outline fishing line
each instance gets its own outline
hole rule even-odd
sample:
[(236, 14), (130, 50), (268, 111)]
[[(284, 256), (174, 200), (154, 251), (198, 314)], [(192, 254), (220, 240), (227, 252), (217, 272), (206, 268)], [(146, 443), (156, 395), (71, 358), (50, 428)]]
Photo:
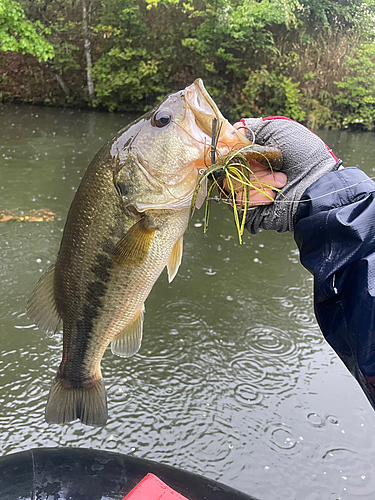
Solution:
[[(332, 191), (316, 197), (303, 200), (297, 200), (293, 201), (287, 200), (273, 200), (272, 204), (286, 203), (287, 204), (297, 204), (311, 202), (334, 194), (340, 192), (350, 189), (371, 180), (375, 180), (375, 175), (374, 177), (370, 177), (361, 181), (345, 187)], [(219, 202), (222, 201), (227, 203), (232, 199), (230, 198), (211, 197), (206, 200)], [(248, 208), (248, 210), (254, 209), (258, 206), (264, 206), (264, 203), (259, 203), (258, 205)]]
[(251, 129), (245, 126), (241, 126), (236, 129), (237, 130), (244, 129), (251, 133), (252, 135), (252, 142), (251, 146), (253, 146), (255, 143), (255, 132)]
[[(316, 197), (303, 200), (297, 200), (293, 201), (287, 200), (273, 200), (273, 202), (268, 204), (297, 204), (311, 202), (334, 194), (350, 189), (370, 180), (375, 180), (375, 176), (373, 176), (356, 183), (324, 194)], [(229, 197), (227, 198), (215, 197), (207, 197), (205, 201), (214, 201), (218, 203), (223, 202), (229, 205), (233, 199)], [(196, 139), (183, 127), (177, 122), (173, 120), (173, 123), (183, 129), (186, 134), (190, 137), (196, 142), (204, 144)], [(251, 147), (255, 142), (255, 135), (254, 131), (247, 127), (243, 126), (237, 129), (243, 128), (250, 132), (252, 136), (252, 145), (244, 147)], [(252, 203), (250, 199), (249, 201), (253, 205), (247, 209), (249, 210), (253, 210), (260, 206), (267, 206), (263, 203)], [(269, 175), (271, 174), (265, 174), (263, 175), (255, 176), (258, 178)], [(300, 168), (296, 166), (294, 167), (290, 167), (289, 170)], [(204, 146), (207, 147), (206, 138)], [(213, 148), (211, 143), (211, 155)]]

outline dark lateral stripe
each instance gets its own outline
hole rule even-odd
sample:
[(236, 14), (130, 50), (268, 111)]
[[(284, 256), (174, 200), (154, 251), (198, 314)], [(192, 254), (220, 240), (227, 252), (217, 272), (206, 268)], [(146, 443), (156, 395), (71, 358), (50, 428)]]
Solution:
[(69, 350), (68, 357), (61, 362), (59, 373), (64, 377), (63, 372), (69, 371), (69, 381), (77, 387), (91, 376), (87, 373), (83, 361), (87, 358), (90, 345), (98, 340), (93, 338), (93, 332), (94, 320), (99, 317), (103, 308), (103, 300), (106, 294), (110, 277), (110, 271), (113, 266), (110, 256), (114, 245), (109, 240), (105, 240), (102, 244), (103, 253), (99, 253), (96, 257), (96, 263), (90, 268), (96, 279), (87, 284), (87, 290), (85, 296), (85, 303), (82, 310), (82, 318), (76, 322), (76, 332), (74, 332), (74, 340), (71, 344)]

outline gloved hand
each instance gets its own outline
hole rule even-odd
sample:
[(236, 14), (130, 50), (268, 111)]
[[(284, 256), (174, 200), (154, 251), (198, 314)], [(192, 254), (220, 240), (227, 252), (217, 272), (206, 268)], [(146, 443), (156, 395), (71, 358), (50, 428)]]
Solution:
[(257, 207), (247, 212), (245, 228), (254, 235), (262, 228), (279, 232), (293, 231), (294, 222), (293, 220), (298, 206), (298, 202), (304, 192), (311, 184), (324, 175), (339, 168), (341, 161), (332, 153), (321, 139), (301, 124), (284, 117), (271, 117), (267, 118), (250, 118), (241, 120), (246, 130), (247, 139), (253, 140), (252, 131), (255, 135), (255, 144), (270, 146), (278, 146), (283, 154), (283, 166), (281, 170), (287, 175), (287, 182), (284, 188), (275, 196), (275, 202), (270, 205)]

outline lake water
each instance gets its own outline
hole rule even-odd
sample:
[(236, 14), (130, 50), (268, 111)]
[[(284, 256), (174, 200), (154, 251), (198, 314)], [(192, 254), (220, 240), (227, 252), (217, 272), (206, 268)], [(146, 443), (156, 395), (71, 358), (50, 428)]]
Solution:
[[(109, 401), (109, 420), (104, 428), (91, 428), (76, 422), (60, 426), (44, 423), (44, 411), (50, 385), (60, 362), (62, 337), (60, 333), (50, 340), (31, 324), (25, 313), (26, 302), (39, 277), (55, 259), (68, 209), (84, 171), (94, 155), (108, 138), (129, 122), (130, 116), (23, 106), (1, 105), (0, 110), (0, 209), (29, 211), (47, 208), (57, 214), (53, 222), (0, 222), (0, 406), (0, 452), (6, 454), (42, 446), (73, 446), (115, 451), (162, 462), (213, 478), (264, 500), (375, 499), (375, 414), (356, 382), (323, 339), (313, 313), (312, 278), (301, 265), (292, 235), (262, 232), (256, 236), (245, 235), (243, 247), (238, 245), (232, 215), (225, 206), (214, 205), (208, 233), (203, 235), (203, 211), (196, 211), (191, 231), (185, 236), (183, 262), (174, 281), (169, 285), (164, 271), (146, 302), (143, 344), (138, 354), (128, 360), (115, 357), (107, 350), (102, 365)], [(326, 132), (320, 134), (347, 166), (358, 164), (370, 175), (374, 175), (374, 133)]]

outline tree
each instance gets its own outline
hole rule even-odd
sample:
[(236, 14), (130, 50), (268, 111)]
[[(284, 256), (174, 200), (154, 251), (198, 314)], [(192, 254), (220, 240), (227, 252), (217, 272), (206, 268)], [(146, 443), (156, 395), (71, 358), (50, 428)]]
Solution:
[(44, 34), (49, 33), (39, 21), (32, 22), (26, 19), (24, 11), (20, 4), (14, 0), (0, 0), (0, 50), (18, 52), (24, 54), (28, 53), (34, 55), (40, 61), (45, 61), (54, 57), (54, 50), (52, 45), (45, 39)]
[(91, 102), (92, 102), (95, 96), (94, 89), (94, 84), (92, 76), (92, 72), (91, 68), (92, 64), (91, 47), (91, 43), (89, 29), (88, 16), (89, 16), (87, 7), (86, 0), (81, 0), (82, 4), (82, 25), (83, 31), (84, 49), (86, 58), (87, 66), (86, 70), (87, 76), (87, 85), (89, 97)]
[[(44, 36), (50, 30), (47, 38), (54, 48), (54, 56), (48, 66), (66, 95), (65, 103), (81, 105), (85, 103), (112, 110), (142, 111), (150, 108), (163, 96), (184, 87), (200, 77), (224, 114), (232, 120), (245, 115), (285, 114), (314, 127), (325, 126), (329, 127), (358, 126), (375, 130), (375, 86), (374, 82), (375, 0), (17, 0), (0, 0), (0, 49), (33, 53), (43, 61), (53, 53)], [(18, 94), (17, 79), (12, 77), (10, 67), (0, 75), (0, 91), (6, 86), (6, 95)], [(42, 100), (44, 90), (47, 102), (61, 103), (61, 96), (50, 99), (51, 89), (46, 78), (37, 100)], [(41, 67), (33, 58), (31, 64)], [(3, 59), (15, 57), (7, 54)]]

